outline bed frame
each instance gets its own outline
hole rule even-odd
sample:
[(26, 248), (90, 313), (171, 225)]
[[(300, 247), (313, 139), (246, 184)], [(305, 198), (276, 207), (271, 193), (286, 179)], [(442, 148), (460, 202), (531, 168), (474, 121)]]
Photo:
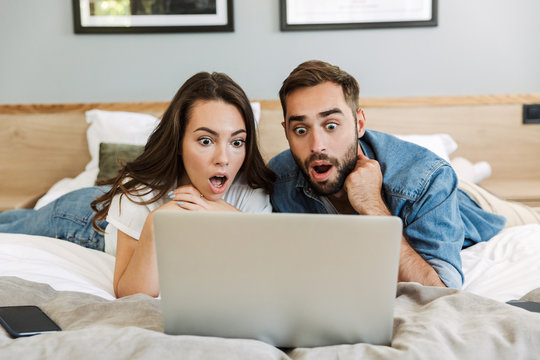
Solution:
[[(535, 206), (540, 205), (540, 124), (522, 124), (522, 104), (540, 103), (540, 94), (519, 95), (361, 99), (361, 104), (365, 111), (368, 128), (396, 134), (418, 134), (449, 133), (460, 146), (450, 157), (462, 156), (474, 162), (486, 161), (491, 164), (493, 172), (491, 177), (480, 184), (502, 198), (518, 201)], [(88, 103), (84, 104), (50, 104), (0, 105), (0, 210), (29, 207), (57, 181), (65, 177), (73, 177), (82, 171), (89, 160), (86, 133), (85, 111), (96, 109), (119, 111), (146, 112), (160, 117), (168, 103)], [(281, 125), (282, 113), (279, 101), (275, 100), (261, 100), (260, 144), (266, 160), (288, 146)]]

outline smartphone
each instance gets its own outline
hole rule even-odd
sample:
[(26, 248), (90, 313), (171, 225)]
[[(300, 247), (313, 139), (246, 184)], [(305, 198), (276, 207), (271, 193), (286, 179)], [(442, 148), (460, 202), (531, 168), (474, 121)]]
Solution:
[(0, 307), (0, 324), (6, 329), (10, 336), (14, 338), (52, 332), (61, 331), (61, 328), (38, 307), (31, 305), (26, 306), (12, 306)]
[(511, 300), (506, 303), (508, 304), (523, 308), (524, 309), (533, 312), (540, 312), (540, 302), (527, 301), (521, 300)]

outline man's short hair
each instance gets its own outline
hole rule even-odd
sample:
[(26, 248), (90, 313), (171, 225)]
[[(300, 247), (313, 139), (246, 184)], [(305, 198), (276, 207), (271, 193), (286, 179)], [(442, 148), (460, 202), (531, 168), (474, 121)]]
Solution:
[(280, 100), (283, 111), (284, 119), (286, 116), (286, 105), (285, 101), (287, 96), (294, 91), (301, 88), (316, 86), (325, 82), (331, 82), (341, 86), (346, 101), (354, 113), (359, 109), (359, 86), (356, 80), (349, 74), (338, 67), (323, 61), (315, 60), (311, 60), (302, 63), (295, 68), (284, 81), (279, 92)]

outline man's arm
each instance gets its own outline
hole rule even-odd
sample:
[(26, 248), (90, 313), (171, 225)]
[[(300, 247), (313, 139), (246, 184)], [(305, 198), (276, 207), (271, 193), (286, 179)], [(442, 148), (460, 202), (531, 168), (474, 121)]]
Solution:
[[(376, 160), (372, 160), (366, 157), (360, 149), (356, 169), (348, 176), (345, 183), (345, 187), (350, 204), (358, 213), (363, 215), (390, 216), (391, 214), (383, 200), (381, 195), (382, 179), (382, 175), (379, 164)], [(446, 285), (441, 280), (434, 268), (421, 257), (410, 245), (403, 235), (402, 236), (398, 277), (398, 281), (407, 282), (417, 282), (429, 286), (436, 286), (445, 287)]]
[(402, 236), (400, 254), (400, 258), (398, 274), (398, 281), (403, 282), (417, 282), (428, 286), (432, 286), (447, 287), (441, 280), (434, 268), (423, 259), (408, 243), (404, 236)]

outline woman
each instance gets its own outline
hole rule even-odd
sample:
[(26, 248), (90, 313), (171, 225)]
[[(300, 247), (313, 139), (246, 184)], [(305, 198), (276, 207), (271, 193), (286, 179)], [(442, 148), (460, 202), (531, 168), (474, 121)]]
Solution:
[[(115, 296), (120, 297), (140, 292), (156, 297), (159, 293), (157, 267), (152, 224), (153, 213), (161, 209), (223, 211), (272, 212), (268, 195), (272, 190), (274, 175), (265, 165), (257, 146), (254, 118), (249, 100), (241, 88), (225, 74), (215, 73), (199, 73), (188, 79), (176, 94), (160, 122), (149, 138), (142, 154), (134, 161), (125, 165), (116, 178), (103, 182), (110, 187), (84, 189), (69, 194), (47, 206), (48, 213), (41, 216), (42, 225), (54, 228), (47, 216), (69, 213), (73, 214), (73, 208), (67, 211), (59, 211), (59, 207), (77, 202), (77, 196), (85, 198), (98, 196), (91, 204), (92, 212), (79, 205), (76, 214), (88, 212), (78, 224), (68, 225), (78, 231), (77, 239), (92, 238), (98, 232), (89, 230), (89, 219), (96, 230), (104, 231), (104, 244), (98, 245), (116, 254), (114, 277)], [(64, 236), (63, 230), (68, 226), (60, 224), (60, 237)], [(19, 214), (27, 220), (34, 215)], [(0, 224), (0, 231), (11, 232), (4, 228)]]

